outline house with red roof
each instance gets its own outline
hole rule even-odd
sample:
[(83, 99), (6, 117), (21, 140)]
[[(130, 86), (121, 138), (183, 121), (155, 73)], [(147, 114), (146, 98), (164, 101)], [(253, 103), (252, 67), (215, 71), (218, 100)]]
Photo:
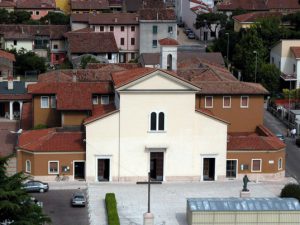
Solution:
[(0, 78), (6, 78), (10, 75), (13, 75), (13, 63), (16, 61), (15, 56), (15, 55), (6, 51), (0, 49)]
[(56, 7), (55, 0), (17, 0), (16, 3), (16, 10), (21, 10), (26, 11), (31, 13), (31, 19), (35, 20), (39, 20), (41, 18), (45, 16), (51, 11), (55, 11), (56, 9)]
[(14, 10), (16, 6), (16, 0), (3, 0), (1, 1), (0, 2), (0, 9), (4, 9), (8, 11), (9, 12), (15, 11)]

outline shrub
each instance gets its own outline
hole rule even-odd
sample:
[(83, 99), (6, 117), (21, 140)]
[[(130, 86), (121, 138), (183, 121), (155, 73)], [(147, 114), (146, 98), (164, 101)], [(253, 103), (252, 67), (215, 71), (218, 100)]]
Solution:
[(114, 193), (107, 193), (105, 197), (106, 209), (107, 211), (108, 225), (120, 225), (120, 223), (117, 208), (117, 204), (116, 200), (115, 195)]
[(286, 185), (285, 186), (281, 191), (280, 197), (281, 197), (285, 198), (290, 197), (298, 199), (300, 202), (300, 185), (292, 183)]
[(43, 129), (47, 128), (47, 126), (43, 124), (39, 124), (37, 125), (32, 129), (35, 130)]

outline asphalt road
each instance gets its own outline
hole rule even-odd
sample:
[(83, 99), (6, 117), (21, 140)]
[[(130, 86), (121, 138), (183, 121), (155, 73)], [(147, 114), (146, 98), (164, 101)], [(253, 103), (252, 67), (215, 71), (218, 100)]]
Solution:
[[(286, 137), (285, 139), (286, 147), (286, 176), (290, 176), (294, 178), (298, 181), (298, 184), (300, 181), (300, 148), (296, 146), (295, 141), (296, 140), (290, 137)], [(284, 135), (285, 137), (286, 133), (286, 126), (269, 112), (265, 110), (264, 119), (264, 125), (268, 128), (274, 133), (280, 133)]]
[(50, 217), (52, 221), (52, 225), (88, 225), (89, 223), (87, 206), (85, 207), (71, 207), (70, 203), (71, 195), (77, 190), (50, 190), (49, 192), (43, 193), (32, 193), (33, 196), (40, 201), (43, 202), (43, 209), (45, 213)]

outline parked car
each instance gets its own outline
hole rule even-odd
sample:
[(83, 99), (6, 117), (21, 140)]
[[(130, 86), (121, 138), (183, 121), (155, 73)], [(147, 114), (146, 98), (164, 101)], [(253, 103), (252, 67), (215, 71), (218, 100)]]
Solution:
[(184, 23), (183, 22), (179, 22), (178, 25), (178, 27), (184, 27)]
[(186, 28), (182, 31), (187, 35), (191, 32), (193, 31), (189, 28)]
[(49, 190), (49, 186), (48, 183), (40, 182), (42, 181), (29, 180), (31, 181), (26, 182), (23, 187), (27, 192), (41, 192), (41, 193), (45, 192)]
[(86, 202), (86, 198), (84, 193), (82, 192), (77, 192), (73, 194), (71, 200), (71, 205), (74, 206), (81, 206), (85, 207)]
[(195, 34), (192, 32), (191, 31), (188, 35), (188, 38), (191, 39), (195, 39)]
[(285, 138), (283, 134), (279, 133), (276, 134), (276, 135), (281, 141), (285, 142)]

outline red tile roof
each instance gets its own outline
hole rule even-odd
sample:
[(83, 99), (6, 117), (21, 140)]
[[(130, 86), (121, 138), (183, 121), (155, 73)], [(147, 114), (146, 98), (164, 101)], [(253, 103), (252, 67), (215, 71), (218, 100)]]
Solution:
[(179, 45), (178, 41), (174, 39), (170, 38), (163, 38), (165, 39), (160, 39), (159, 42), (160, 45), (169, 45), (174, 46)]
[(0, 8), (14, 8), (16, 5), (17, 4), (13, 1), (9, 0), (4, 0), (0, 1)]
[(295, 57), (296, 58), (300, 58), (300, 47), (297, 47), (294, 46), (290, 47), (290, 48)]
[(56, 7), (55, 0), (18, 0), (17, 3), (16, 8), (19, 9), (54, 9), (52, 10), (56, 9)]
[(101, 63), (90, 63), (87, 65), (87, 69), (97, 69), (98, 71), (101, 70), (109, 71), (113, 71), (117, 69), (118, 70), (125, 70), (139, 68), (141, 67), (141, 64), (137, 63), (111, 63), (107, 64)]
[(16, 61), (15, 56), (15, 55), (6, 51), (0, 50), (0, 58), (4, 58), (10, 61), (15, 62)]
[(41, 94), (56, 94), (57, 102), (57, 110), (92, 110), (93, 106), (92, 105), (92, 94), (112, 94), (112, 89), (111, 85), (107, 82), (77, 82), (59, 83), (59, 86), (57, 83), (39, 82), (40, 83), (28, 85), (28, 93), (43, 95)]
[(109, 9), (109, 4), (108, 0), (71, 0), (71, 10), (84, 10), (91, 11), (96, 10)]
[(242, 150), (249, 151), (254, 151), (252, 150), (261, 151), (270, 151), (279, 150), (285, 148), (286, 145), (269, 130), (265, 127), (265, 126), (262, 125), (258, 126), (255, 133), (229, 133), (228, 136), (227, 150), (230, 151), (244, 151)]
[(269, 9), (265, 3), (265, 0), (229, 0), (217, 4), (217, 7), (219, 11), (232, 11), (238, 9), (242, 9), (252, 11), (265, 11)]
[(238, 21), (240, 22), (253, 23), (260, 19), (275, 17), (280, 17), (283, 15), (279, 12), (251, 12), (253, 13), (248, 13), (235, 16), (233, 16), (233, 19)]
[(94, 25), (100, 25), (98, 24), (105, 25), (118, 25), (122, 24), (131, 25), (138, 25), (139, 23), (138, 13), (100, 13), (98, 14), (89, 14), (89, 24)]
[(94, 105), (94, 107), (92, 111), (92, 116), (85, 119), (84, 122), (86, 124), (94, 121), (100, 118), (101, 118), (106, 115), (115, 111), (116, 111), (116, 108), (114, 104), (111, 104), (107, 105)]
[(269, 0), (265, 2), (267, 2), (267, 5), (270, 10), (275, 9), (280, 9), (278, 10), (287, 9), (300, 9), (300, 7), (299, 0)]
[(32, 98), (31, 94), (0, 94), (0, 100), (31, 100)]
[(34, 130), (24, 132), (20, 135), (18, 148), (21, 149), (34, 152), (85, 152), (85, 147), (83, 141), (83, 132), (57, 132), (55, 128), (50, 129)]
[(140, 20), (176, 20), (176, 15), (174, 10), (172, 9), (153, 9), (148, 8), (146, 9), (141, 9), (140, 12)]
[(24, 130), (28, 130), (32, 128), (32, 103), (30, 102), (26, 103), (23, 103), (22, 112), (20, 123), (20, 127)]
[(71, 54), (75, 54), (90, 53), (90, 54), (97, 53), (114, 53), (119, 52), (118, 46), (117, 46), (113, 32), (92, 32), (80, 31), (77, 31), (73, 32), (68, 32), (66, 35), (67, 38), (69, 43), (69, 50)]

